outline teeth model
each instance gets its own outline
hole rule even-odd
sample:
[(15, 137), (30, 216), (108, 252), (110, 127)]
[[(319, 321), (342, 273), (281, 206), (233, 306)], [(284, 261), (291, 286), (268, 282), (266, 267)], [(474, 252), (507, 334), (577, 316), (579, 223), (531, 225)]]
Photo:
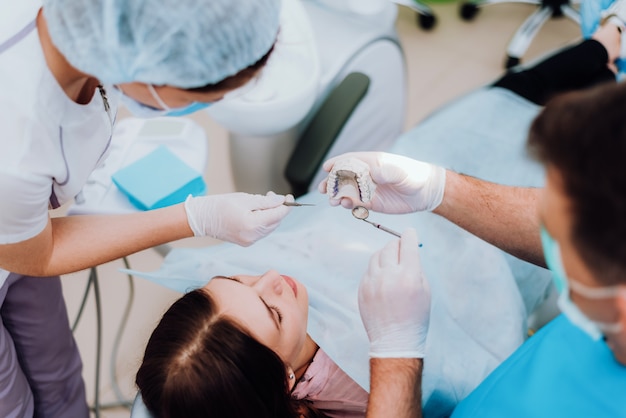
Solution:
[(343, 197), (348, 197), (359, 200), (364, 203), (370, 202), (375, 189), (375, 186), (369, 173), (369, 166), (360, 160), (352, 158), (338, 161), (334, 166), (328, 177), (327, 184), (327, 194), (332, 198), (339, 199)]

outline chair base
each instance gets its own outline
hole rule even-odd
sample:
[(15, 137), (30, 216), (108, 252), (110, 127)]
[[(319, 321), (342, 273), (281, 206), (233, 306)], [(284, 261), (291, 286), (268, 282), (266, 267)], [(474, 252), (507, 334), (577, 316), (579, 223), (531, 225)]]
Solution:
[(419, 0), (391, 0), (396, 4), (408, 7), (417, 13), (416, 18), (416, 22), (418, 26), (425, 30), (429, 30), (433, 28), (437, 21), (436, 17), (433, 12), (431, 8)]
[(523, 56), (526, 52), (530, 44), (546, 21), (551, 18), (566, 17), (579, 26), (580, 22), (579, 14), (571, 5), (580, 3), (580, 0), (476, 0), (462, 3), (459, 12), (462, 19), (467, 20), (472, 20), (476, 15), (481, 7), (493, 4), (506, 3), (523, 3), (537, 5), (538, 9), (528, 17), (518, 29), (513, 36), (507, 47), (507, 57), (505, 61), (505, 68), (511, 68), (519, 64)]

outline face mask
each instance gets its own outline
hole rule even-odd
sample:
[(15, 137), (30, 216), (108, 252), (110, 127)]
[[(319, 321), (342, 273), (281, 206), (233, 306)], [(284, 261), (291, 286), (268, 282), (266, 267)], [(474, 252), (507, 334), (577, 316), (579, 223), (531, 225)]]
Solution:
[(165, 115), (168, 116), (182, 116), (194, 113), (197, 111), (208, 108), (212, 103), (193, 102), (190, 104), (182, 108), (172, 109), (168, 110)]
[(553, 274), (553, 279), (559, 295), (557, 303), (561, 311), (569, 320), (573, 324), (589, 335), (594, 340), (599, 340), (602, 336), (604, 332), (619, 332), (622, 328), (621, 323), (608, 323), (593, 321), (588, 318), (570, 299), (570, 286), (581, 295), (591, 299), (606, 299), (616, 296), (618, 292), (618, 286), (595, 288), (587, 286), (572, 280), (568, 280), (561, 260), (560, 249), (559, 245), (542, 226), (541, 228), (541, 239), (546, 263)]
[(121, 96), (121, 100), (130, 112), (135, 116), (141, 118), (152, 118), (161, 116), (165, 116), (166, 110), (159, 109), (151, 107), (137, 101), (131, 97), (127, 96), (122, 92)]
[(184, 107), (178, 108), (171, 108), (166, 104), (162, 100), (152, 85), (148, 84), (148, 89), (153, 97), (162, 108), (164, 111), (164, 116), (184, 116), (209, 107), (212, 103), (194, 102)]
[(117, 87), (122, 94), (122, 101), (131, 113), (137, 117), (146, 118), (151, 118), (165, 116), (184, 116), (209, 107), (211, 103), (194, 102), (182, 108), (171, 108), (166, 105), (154, 89), (152, 85), (148, 85), (148, 89), (153, 97), (162, 108), (162, 109), (152, 107), (137, 101), (131, 97), (124, 94), (124, 93), (119, 86)]

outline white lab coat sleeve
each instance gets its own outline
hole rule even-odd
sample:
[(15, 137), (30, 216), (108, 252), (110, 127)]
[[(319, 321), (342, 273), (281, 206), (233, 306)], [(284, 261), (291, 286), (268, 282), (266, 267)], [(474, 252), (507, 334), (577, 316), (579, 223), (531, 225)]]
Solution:
[(52, 187), (49, 179), (46, 185), (45, 179), (33, 175), (29, 175), (8, 171), (4, 171), (0, 167), (0, 244), (16, 243), (34, 237), (44, 229), (48, 221), (48, 204)]

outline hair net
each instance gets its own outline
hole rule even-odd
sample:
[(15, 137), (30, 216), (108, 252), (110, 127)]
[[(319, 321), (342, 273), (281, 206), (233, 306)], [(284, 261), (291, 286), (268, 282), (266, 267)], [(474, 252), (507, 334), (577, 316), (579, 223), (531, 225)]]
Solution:
[(216, 83), (252, 65), (267, 53), (275, 41), (279, 26), (280, 0), (44, 0), (44, 13), (52, 41), (73, 67), (94, 76), (104, 83), (116, 84), (135, 81), (157, 85), (167, 85), (183, 88), (194, 88)]

